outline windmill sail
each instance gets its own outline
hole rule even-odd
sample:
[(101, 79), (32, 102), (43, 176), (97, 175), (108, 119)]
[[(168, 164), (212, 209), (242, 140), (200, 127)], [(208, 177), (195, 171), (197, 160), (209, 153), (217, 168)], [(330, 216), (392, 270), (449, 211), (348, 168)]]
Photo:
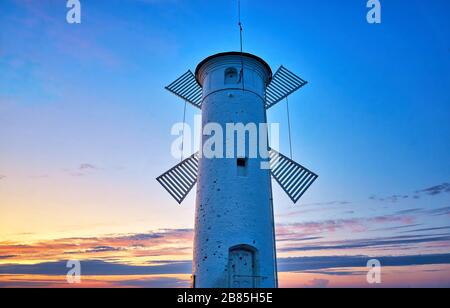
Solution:
[(268, 109), (272, 107), (282, 100), (302, 87), (307, 84), (307, 82), (290, 71), (283, 66), (281, 66), (274, 75), (271, 81), (266, 90), (266, 95), (265, 108)]
[(274, 150), (272, 148), (269, 153), (270, 157), (270, 161), (271, 173), (273, 177), (279, 184), (289, 197), (295, 204), (303, 195), (318, 177), (317, 175), (306, 168)]
[(192, 189), (197, 182), (198, 164), (198, 158), (199, 154), (196, 153), (157, 178), (157, 180), (180, 205)]
[(168, 86), (164, 88), (169, 91), (198, 108), (201, 109), (202, 101), (202, 88), (198, 83), (193, 73), (189, 70)]

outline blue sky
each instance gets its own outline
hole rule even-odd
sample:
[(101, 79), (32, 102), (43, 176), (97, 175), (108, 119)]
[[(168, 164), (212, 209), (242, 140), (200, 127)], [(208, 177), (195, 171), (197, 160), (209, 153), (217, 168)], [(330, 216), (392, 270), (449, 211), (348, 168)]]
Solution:
[[(1, 238), (5, 241), (27, 242), (94, 235), (134, 233), (160, 229), (192, 228), (194, 197), (192, 193), (180, 209), (153, 179), (177, 162), (170, 154), (171, 126), (182, 119), (183, 103), (162, 88), (210, 54), (239, 49), (236, 1), (140, 0), (82, 1), (82, 25), (68, 25), (64, 19), (67, 11), (64, 0), (27, 1), (7, 0), (0, 3), (0, 162)], [(392, 228), (411, 226), (411, 230), (449, 227), (449, 208), (450, 156), (450, 47), (449, 2), (445, 0), (382, 1), (382, 24), (373, 26), (366, 22), (366, 0), (339, 1), (261, 1), (243, 0), (244, 50), (264, 58), (275, 70), (282, 64), (308, 81), (308, 85), (290, 97), (294, 158), (321, 176), (301, 201), (303, 206), (293, 207), (288, 198), (275, 186), (277, 221), (280, 225), (310, 227), (312, 223), (323, 223), (320, 236), (336, 242), (347, 240), (350, 225), (362, 232), (349, 236), (355, 240), (396, 237)], [(281, 123), (282, 152), (289, 153), (285, 104), (280, 104), (269, 110), (269, 121)], [(409, 254), (438, 253), (449, 249), (448, 240), (439, 247), (418, 247)], [(377, 245), (372, 242), (360, 254), (383, 254), (373, 250)], [(188, 108), (188, 123), (198, 111)], [(425, 234), (445, 236), (441, 229)], [(330, 221), (342, 229), (331, 231)], [(388, 255), (398, 252), (398, 248), (384, 252)], [(418, 192), (440, 185), (440, 189)], [(302, 250), (288, 256), (300, 257)]]

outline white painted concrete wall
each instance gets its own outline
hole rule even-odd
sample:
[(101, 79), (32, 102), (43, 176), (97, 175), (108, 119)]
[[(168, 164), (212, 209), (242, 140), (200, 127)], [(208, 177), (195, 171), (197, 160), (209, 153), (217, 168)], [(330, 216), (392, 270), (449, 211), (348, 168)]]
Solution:
[[(230, 248), (239, 245), (247, 245), (256, 248), (256, 286), (266, 288), (277, 287), (277, 281), (274, 230), (270, 172), (259, 167), (262, 159), (260, 157), (253, 159), (248, 159), (246, 176), (239, 176), (236, 158), (232, 159), (215, 159), (201, 158), (199, 164), (195, 224), (193, 275), (195, 275), (195, 288), (230, 288), (228, 261)], [(265, 84), (270, 74), (262, 63), (252, 58), (244, 58), (245, 67), (244, 72), (245, 91), (242, 90), (242, 84), (225, 84), (225, 70), (233, 66), (239, 74), (241, 67), (241, 57), (232, 55), (212, 59), (202, 66), (198, 75), (204, 90), (204, 99), (202, 107), (202, 125), (212, 122), (220, 123), (225, 131), (225, 123), (266, 123), (266, 115), (263, 101)], [(202, 145), (209, 136), (202, 136)]]

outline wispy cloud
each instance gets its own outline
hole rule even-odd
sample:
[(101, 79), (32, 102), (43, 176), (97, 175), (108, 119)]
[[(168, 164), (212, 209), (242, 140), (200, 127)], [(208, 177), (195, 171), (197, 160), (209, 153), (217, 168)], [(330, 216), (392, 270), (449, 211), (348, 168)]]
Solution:
[(352, 203), (348, 201), (340, 201), (338, 200), (336, 201), (320, 202), (304, 204), (303, 206), (323, 206), (340, 205), (347, 205)]
[(444, 193), (450, 193), (450, 184), (448, 183), (443, 183), (443, 184), (435, 186), (420, 190), (416, 191), (417, 194), (421, 194), (424, 193), (433, 196), (438, 195)]
[(77, 167), (73, 169), (64, 169), (63, 171), (70, 175), (70, 176), (79, 177), (80, 177), (92, 174), (93, 172), (101, 170), (100, 169), (100, 168), (93, 164), (89, 163), (82, 163)]
[(119, 248), (108, 246), (95, 246), (95, 247), (88, 249), (84, 252), (88, 253), (92, 253), (107, 252), (111, 252), (120, 251), (124, 249), (119, 247)]
[[(135, 265), (119, 263), (107, 262), (99, 260), (86, 260), (80, 262), (83, 270), (83, 275), (90, 276), (115, 275), (121, 276), (126, 275), (158, 275), (181, 274), (190, 274), (192, 269), (192, 265), (191, 261), (165, 261), (161, 264), (151, 265)], [(367, 262), (373, 257), (361, 255), (351, 255), (347, 256), (324, 256), (304, 257), (282, 258), (278, 259), (278, 267), (280, 272), (295, 272), (304, 271), (323, 270), (366, 267)], [(66, 261), (58, 261), (28, 265), (14, 265), (8, 264), (4, 265), (0, 265), (0, 274), (4, 275), (11, 274), (34, 275), (65, 275), (67, 272)], [(378, 256), (377, 258), (385, 267), (392, 266), (434, 265), (439, 264), (450, 264), (450, 254), (431, 254), (427, 255), (385, 256)]]
[(125, 287), (148, 288), (186, 288), (190, 286), (190, 280), (170, 277), (147, 277), (145, 278), (135, 279), (123, 280), (116, 282), (115, 281), (113, 285), (116, 287)]
[(416, 229), (405, 231), (400, 232), (402, 233), (411, 233), (420, 232), (437, 231), (446, 230), (450, 230), (450, 226), (446, 226), (444, 227), (440, 227), (428, 228)]
[[(167, 287), (188, 286), (191, 269), (192, 241), (193, 229), (163, 229), (143, 233), (123, 234), (114, 234), (96, 237), (58, 239), (24, 245), (7, 242), (0, 243), (0, 261), (0, 273), (3, 277), (0, 285), (11, 286), (64, 286), (65, 282), (61, 279), (67, 272), (66, 259), (77, 259), (81, 261), (83, 277), (98, 277), (89, 282), (97, 286)], [(434, 231), (442, 231), (445, 227), (433, 229), (423, 228), (414, 230), (416, 233), (395, 236), (359, 239), (333, 240), (323, 230), (336, 231), (366, 223), (383, 224), (390, 221), (403, 223), (408, 222), (410, 218), (390, 216), (382, 216), (352, 220), (341, 220), (317, 222), (315, 226), (310, 223), (290, 225), (279, 227), (278, 239), (281, 244), (278, 250), (281, 254), (278, 260), (279, 272), (328, 275), (325, 277), (362, 275), (353, 268), (366, 267), (367, 260), (374, 257), (370, 254), (364, 255), (359, 253), (376, 248), (380, 248), (377, 258), (385, 266), (400, 267), (414, 265), (450, 264), (450, 254), (412, 254), (401, 256), (388, 256), (389, 251), (407, 251), (406, 247), (415, 247), (419, 245), (440, 244), (444, 243), (442, 247), (448, 247), (450, 242), (450, 233), (426, 235), (419, 232)], [(325, 287), (330, 285), (322, 276), (302, 282), (302, 286), (311, 287)], [(313, 251), (345, 254), (337, 256), (319, 256), (299, 257), (300, 254)], [(28, 280), (5, 282), (7, 275), (24, 275)], [(308, 236), (300, 230), (312, 233), (318, 232), (323, 235)], [(47, 275), (46, 282), (37, 280), (40, 275)], [(168, 275), (178, 275), (177, 277), (161, 277)], [(110, 281), (108, 277), (121, 277)], [(179, 275), (186, 276), (180, 279)], [(291, 255), (295, 257), (285, 257)]]
[(10, 276), (4, 275), (0, 284), (0, 288), (4, 287), (13, 288), (59, 288), (66, 287), (70, 288), (75, 287), (88, 287), (111, 288), (116, 288), (120, 287), (133, 288), (187, 288), (190, 284), (190, 280), (188, 275), (183, 275), (186, 277), (167, 277), (158, 275), (140, 276), (133, 275), (131, 276), (112, 276), (90, 277), (83, 277), (81, 285), (71, 285), (66, 282), (65, 276), (53, 276), (49, 275), (45, 276), (39, 275), (12, 275)]
[(396, 212), (396, 215), (407, 215), (405, 214), (411, 215), (432, 216), (445, 216), (450, 214), (450, 206), (445, 206), (447, 207), (433, 208), (435, 209), (425, 208), (416, 208), (408, 210), (404, 210)]
[(421, 226), (423, 224), (406, 224), (408, 225), (402, 225), (396, 226), (384, 227), (371, 230), (373, 231), (396, 231), (403, 230), (409, 228)]
[(357, 218), (341, 219), (317, 221), (287, 224), (282, 224), (277, 226), (278, 235), (282, 237), (288, 237), (294, 234), (311, 235), (331, 233), (344, 230), (355, 232), (361, 232), (366, 231), (374, 225), (376, 226), (388, 223), (399, 223), (405, 225), (410, 225), (414, 223), (416, 217), (408, 215), (384, 215), (386, 216), (365, 217)]
[[(370, 197), (369, 196), (369, 200), (373, 200), (377, 201), (386, 202), (396, 203), (401, 200), (405, 200), (410, 198), (410, 196), (408, 195), (393, 195), (385, 197), (377, 197), (376, 195), (374, 195)], [(418, 197), (420, 196), (414, 196), (411, 198), (416, 199), (420, 198)]]
[[(167, 262), (163, 264), (141, 266), (121, 263), (106, 262), (101, 260), (81, 260), (82, 274), (88, 276), (115, 275), (156, 275), (179, 274), (187, 274), (191, 273), (191, 261), (177, 262)], [(57, 261), (55, 262), (47, 262), (35, 264), (12, 264), (0, 265), (0, 274), (7, 275), (5, 274), (50, 275), (66, 275), (67, 271), (66, 265), (67, 261)]]
[(330, 281), (326, 279), (317, 279), (317, 278), (310, 281), (309, 282), (306, 287), (317, 288), (325, 288), (329, 286)]
[(352, 249), (370, 248), (383, 247), (383, 246), (391, 248), (393, 246), (399, 249), (403, 246), (421, 244), (425, 243), (444, 242), (448, 245), (450, 245), (450, 233), (442, 236), (426, 236), (420, 235), (391, 237), (374, 239), (366, 239), (348, 240), (331, 242), (321, 243), (317, 245), (301, 245), (284, 247), (279, 249), (280, 251), (285, 252), (319, 251), (326, 250), (346, 251)]
[(0, 260), (9, 259), (11, 259), (17, 256), (15, 255), (0, 255)]
[(80, 165), (78, 169), (82, 171), (91, 170), (97, 170), (98, 168), (92, 164), (86, 163), (84, 163)]
[(93, 258), (115, 259), (124, 260), (144, 258), (151, 258), (159, 256), (168, 256), (187, 257), (191, 255), (192, 247), (193, 229), (164, 229), (162, 230), (150, 231), (146, 233), (126, 234), (115, 234), (96, 237), (72, 238), (65, 238), (26, 244), (6, 242), (0, 242), (0, 255), (14, 255), (14, 262), (41, 262), (47, 260), (74, 258), (86, 259)]
[(450, 207), (443, 207), (436, 209), (428, 210), (427, 213), (433, 216), (446, 216), (450, 215)]
[(403, 194), (396, 194), (389, 196), (381, 197), (374, 195), (370, 196), (369, 199), (375, 201), (385, 202), (396, 203), (403, 200), (412, 199), (419, 199), (424, 196), (434, 196), (439, 195), (445, 193), (450, 193), (450, 183), (442, 183), (444, 184), (437, 185), (427, 188), (423, 189), (419, 189), (411, 193)]
[(293, 217), (299, 215), (303, 215), (308, 213), (325, 212), (329, 211), (335, 208), (341, 208), (348, 205), (352, 204), (351, 202), (347, 201), (342, 201), (338, 200), (336, 201), (318, 202), (314, 203), (310, 203), (302, 205), (301, 209), (295, 211), (291, 211), (287, 213), (279, 214), (276, 216), (281, 217)]
[[(324, 256), (285, 258), (280, 260), (278, 266), (280, 271), (289, 272), (319, 270), (326, 270), (340, 268), (351, 268), (366, 267), (367, 263), (373, 257), (360, 255), (361, 256)], [(420, 265), (443, 264), (450, 264), (450, 254), (430, 254), (428, 255), (417, 255), (395, 256), (382, 256), (376, 257), (384, 267), (393, 266), (407, 266)]]

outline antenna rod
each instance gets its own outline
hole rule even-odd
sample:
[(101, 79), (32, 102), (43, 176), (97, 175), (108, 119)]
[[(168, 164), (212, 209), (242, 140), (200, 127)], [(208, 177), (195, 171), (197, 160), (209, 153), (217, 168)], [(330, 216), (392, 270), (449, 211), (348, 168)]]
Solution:
[(240, 29), (240, 49), (241, 55), (243, 52), (243, 26), (241, 20), (241, 2), (242, 1), (238, 0), (238, 25)]
[(241, 20), (241, 2), (242, 1), (238, 0), (238, 24), (240, 31), (240, 43), (241, 63), (241, 70), (239, 80), (240, 83), (242, 80), (242, 90), (245, 90), (244, 79), (244, 70), (243, 51), (243, 26)]

